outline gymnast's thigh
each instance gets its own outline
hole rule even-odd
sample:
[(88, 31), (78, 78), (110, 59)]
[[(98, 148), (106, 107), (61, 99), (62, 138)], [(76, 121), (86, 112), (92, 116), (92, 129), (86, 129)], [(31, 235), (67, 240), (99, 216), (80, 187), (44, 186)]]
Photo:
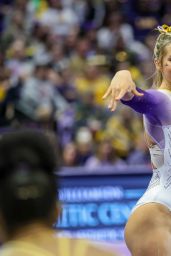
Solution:
[(125, 229), (125, 241), (129, 249), (133, 255), (138, 256), (148, 256), (148, 255), (152, 256), (159, 255), (164, 256), (171, 255), (171, 213), (168, 208), (158, 203), (148, 203), (137, 208), (132, 214), (128, 220)]

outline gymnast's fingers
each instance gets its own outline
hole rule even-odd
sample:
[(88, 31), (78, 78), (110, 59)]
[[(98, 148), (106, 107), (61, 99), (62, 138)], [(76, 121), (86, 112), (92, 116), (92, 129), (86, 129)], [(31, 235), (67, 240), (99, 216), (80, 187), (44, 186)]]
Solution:
[(121, 90), (117, 96), (114, 98), (117, 100), (119, 100), (123, 98), (123, 97), (126, 93), (126, 91), (125, 90)]
[(137, 96), (143, 96), (144, 94), (137, 91), (135, 87), (134, 89), (131, 90), (132, 93)]
[(109, 105), (109, 109), (114, 111), (115, 107), (116, 104), (114, 103), (116, 102), (115, 95), (115, 90), (112, 90), (111, 100)]
[(106, 92), (103, 96), (102, 99), (103, 99), (107, 98), (110, 94), (112, 90), (111, 86), (110, 85)]

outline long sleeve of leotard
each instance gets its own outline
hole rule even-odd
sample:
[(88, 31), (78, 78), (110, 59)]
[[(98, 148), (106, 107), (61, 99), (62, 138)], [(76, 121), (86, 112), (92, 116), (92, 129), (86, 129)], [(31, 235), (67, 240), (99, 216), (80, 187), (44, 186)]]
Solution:
[(138, 96), (134, 95), (132, 99), (127, 101), (125, 100), (120, 100), (123, 104), (127, 105), (136, 111), (143, 114), (148, 118), (146, 119), (152, 120), (156, 124), (160, 125), (164, 124), (166, 125), (171, 124), (171, 101), (168, 96), (163, 93), (160, 91), (154, 89), (150, 89), (146, 91), (145, 91), (141, 89), (137, 88), (138, 91), (144, 94), (143, 96)]

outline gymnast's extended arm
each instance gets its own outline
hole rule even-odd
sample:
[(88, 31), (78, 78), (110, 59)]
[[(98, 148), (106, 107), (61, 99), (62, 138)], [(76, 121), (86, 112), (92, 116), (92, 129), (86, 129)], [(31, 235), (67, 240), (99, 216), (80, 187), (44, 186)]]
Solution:
[(145, 91), (137, 87), (132, 79), (130, 72), (126, 70), (121, 71), (117, 72), (112, 81), (108, 89), (103, 98), (109, 97), (110, 100), (108, 108), (113, 112), (116, 108), (118, 101), (120, 101), (124, 104), (127, 105), (136, 111), (140, 113), (146, 115), (147, 119), (155, 121), (156, 124), (161, 125), (171, 125), (171, 101), (169, 97), (160, 91), (154, 89), (150, 89)]

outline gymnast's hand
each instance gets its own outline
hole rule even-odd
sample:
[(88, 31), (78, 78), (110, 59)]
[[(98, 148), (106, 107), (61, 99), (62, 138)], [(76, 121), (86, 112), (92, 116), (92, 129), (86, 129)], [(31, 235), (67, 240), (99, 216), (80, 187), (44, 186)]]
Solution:
[(120, 99), (124, 99), (127, 100), (131, 99), (134, 95), (139, 96), (143, 96), (143, 94), (138, 92), (136, 89), (136, 86), (133, 80), (132, 79), (131, 74), (130, 72), (126, 70), (121, 70), (123, 71), (118, 71), (114, 76), (109, 87), (103, 97), (103, 99), (105, 99), (109, 97), (109, 103), (108, 108), (112, 111), (114, 111), (116, 108), (117, 104)]

